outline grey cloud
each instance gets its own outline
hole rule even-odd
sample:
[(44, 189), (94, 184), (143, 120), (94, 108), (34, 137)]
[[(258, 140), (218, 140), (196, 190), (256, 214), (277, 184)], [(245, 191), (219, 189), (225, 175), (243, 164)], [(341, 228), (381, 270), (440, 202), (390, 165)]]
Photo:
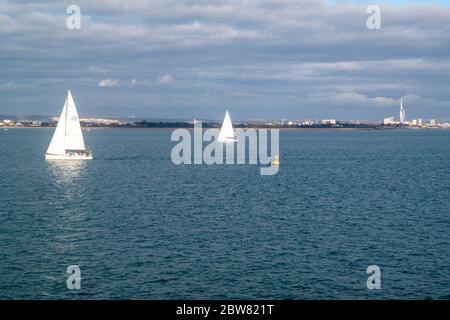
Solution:
[[(330, 4), (325, 1), (266, 0), (254, 1), (78, 1), (82, 15), (82, 30), (67, 30), (65, 26), (67, 1), (57, 2), (0, 2), (0, 47), (0, 83), (29, 84), (29, 91), (24, 95), (9, 94), (0, 96), (0, 107), (10, 111), (36, 113), (28, 102), (42, 99), (40, 111), (53, 114), (60, 106), (50, 107), (52, 98), (41, 98), (63, 94), (63, 87), (71, 87), (89, 103), (92, 114), (104, 112), (105, 105), (114, 106), (107, 111), (123, 115), (129, 114), (128, 107), (137, 115), (163, 116), (183, 117), (221, 117), (224, 107), (232, 108), (235, 118), (270, 118), (291, 117), (298, 118), (331, 114), (341, 118), (382, 118), (387, 109), (396, 107), (399, 97), (406, 96), (414, 112), (425, 115), (429, 112), (450, 119), (449, 73), (450, 69), (450, 8), (438, 6), (406, 6), (382, 5), (382, 30), (370, 31), (366, 28), (366, 5)], [(157, 85), (163, 75), (176, 75), (176, 86)], [(100, 82), (105, 86), (116, 86), (108, 91), (108, 101), (101, 98), (105, 91), (99, 91)], [(2, 92), (14, 89), (3, 86)]]

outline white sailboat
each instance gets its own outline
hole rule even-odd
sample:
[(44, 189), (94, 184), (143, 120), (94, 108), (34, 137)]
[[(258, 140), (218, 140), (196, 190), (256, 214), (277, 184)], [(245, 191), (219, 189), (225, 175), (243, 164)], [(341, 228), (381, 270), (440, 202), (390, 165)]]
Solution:
[(404, 124), (404, 123), (406, 119), (406, 114), (405, 110), (403, 106), (402, 100), (401, 98), (400, 113), (400, 123), (403, 124)]
[(76, 106), (71, 94), (70, 90), (68, 90), (68, 94), (60, 117), (55, 131), (45, 157), (48, 160), (89, 160), (93, 159), (92, 153), (90, 150), (86, 150), (82, 133), (80, 123)]
[(235, 137), (231, 119), (227, 110), (225, 116), (218, 138), (218, 142), (224, 142), (224, 143), (237, 141), (236, 137)]

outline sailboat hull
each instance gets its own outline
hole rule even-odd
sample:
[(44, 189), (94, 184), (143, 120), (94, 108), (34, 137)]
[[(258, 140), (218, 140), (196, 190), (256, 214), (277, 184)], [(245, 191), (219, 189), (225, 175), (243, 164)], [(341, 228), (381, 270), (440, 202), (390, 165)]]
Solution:
[(92, 160), (94, 156), (90, 155), (80, 155), (76, 154), (72, 155), (71, 154), (61, 155), (50, 154), (46, 154), (45, 157), (46, 160)]

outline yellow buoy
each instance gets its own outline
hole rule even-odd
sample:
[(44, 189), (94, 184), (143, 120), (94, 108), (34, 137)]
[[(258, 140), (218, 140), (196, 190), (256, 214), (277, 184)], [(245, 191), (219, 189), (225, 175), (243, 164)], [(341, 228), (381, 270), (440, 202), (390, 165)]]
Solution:
[(280, 159), (278, 154), (272, 161), (272, 165), (275, 166), (279, 166), (280, 164)]

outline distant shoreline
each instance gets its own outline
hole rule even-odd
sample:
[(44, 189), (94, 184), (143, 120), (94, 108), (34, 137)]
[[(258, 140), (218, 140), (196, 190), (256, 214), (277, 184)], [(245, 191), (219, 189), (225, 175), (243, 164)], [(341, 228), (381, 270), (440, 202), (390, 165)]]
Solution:
[[(277, 129), (281, 131), (380, 131), (403, 130), (413, 131), (422, 130), (426, 130), (430, 131), (435, 130), (449, 130), (449, 128), (436, 127), (436, 128), (425, 127), (421, 128), (413, 127), (414, 128), (406, 127), (367, 127), (296, 127), (292, 128), (282, 127), (261, 127), (256, 126), (252, 127), (235, 127), (235, 129)], [(193, 130), (193, 127), (136, 127), (114, 126), (97, 126), (95, 127), (82, 127), (83, 131), (98, 130), (156, 130), (154, 131), (183, 129)], [(28, 126), (9, 126), (7, 127), (0, 127), (0, 130), (19, 129), (51, 129), (53, 130), (57, 127), (51, 126), (38, 126), (34, 127)], [(203, 130), (212, 129), (219, 129), (221, 128), (209, 127), (204, 127)]]

